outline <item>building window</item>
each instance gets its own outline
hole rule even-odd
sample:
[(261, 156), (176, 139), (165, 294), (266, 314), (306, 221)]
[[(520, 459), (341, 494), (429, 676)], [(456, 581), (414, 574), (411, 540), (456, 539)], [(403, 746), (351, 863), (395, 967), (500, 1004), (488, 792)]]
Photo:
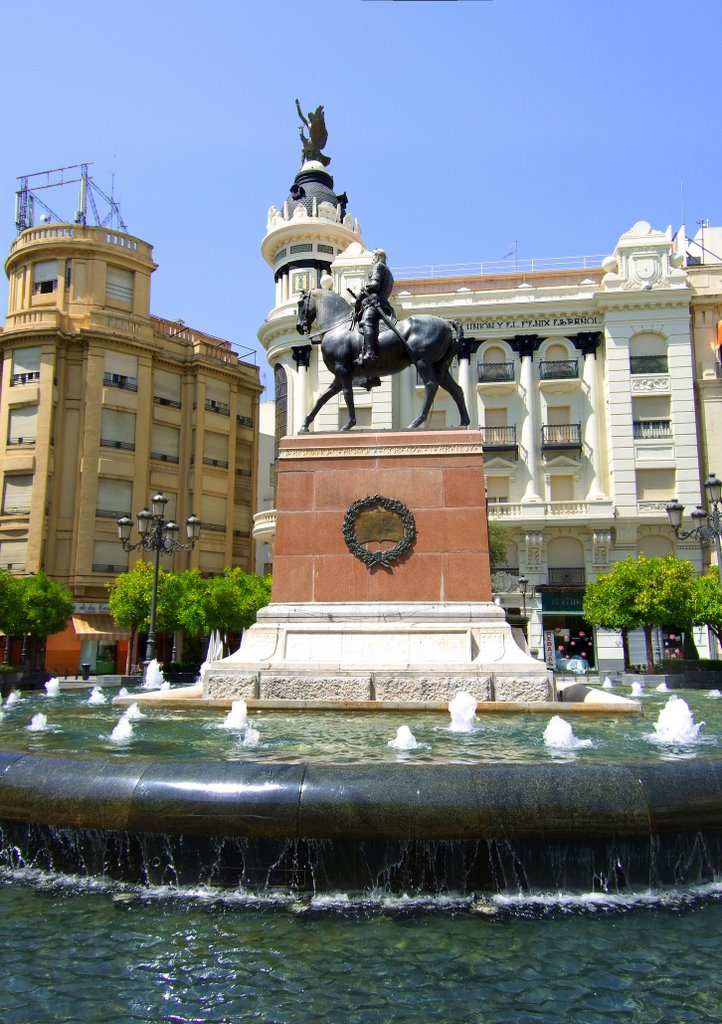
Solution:
[(37, 428), (37, 416), (38, 408), (37, 404), (10, 408), (8, 421), (8, 434), (7, 441), (8, 445), (30, 445), (35, 443)]
[(487, 500), (488, 504), (508, 503), (508, 499), (509, 490), (509, 477), (486, 477), (486, 486)]
[(11, 572), (24, 572), (26, 564), (26, 555), (27, 541), (0, 541), (0, 570)]
[(176, 428), (153, 423), (151, 433), (151, 458), (162, 461), (178, 464), (179, 460), (180, 430)]
[(12, 474), (5, 477), (3, 492), (2, 515), (26, 515), (30, 512), (33, 478), (33, 474)]
[(299, 293), (303, 291), (308, 291), (311, 287), (311, 276), (309, 271), (301, 271), (292, 274), (292, 291), (295, 293)]
[(96, 540), (94, 544), (92, 569), (93, 573), (110, 574), (115, 574), (127, 571), (128, 567), (128, 553), (124, 551), (120, 543), (116, 540), (112, 541)]
[(204, 434), (204, 441), (203, 460), (204, 464), (220, 468), (228, 468), (228, 435), (206, 431)]
[(203, 531), (208, 530), (218, 532), (225, 532), (227, 527), (227, 500), (225, 496), (220, 496), (204, 494), (201, 500), (201, 518), (203, 526)]
[(134, 283), (134, 276), (133, 272), (110, 265), (106, 267), (106, 297), (112, 300), (120, 301), (124, 303), (132, 303), (133, 299)]
[(166, 407), (181, 408), (181, 378), (179, 374), (155, 368), (153, 375), (153, 399), (155, 403)]
[(131, 451), (135, 451), (135, 413), (111, 409), (103, 409), (101, 425), (101, 446)]
[(58, 260), (51, 260), (36, 263), (33, 267), (33, 292), (36, 294), (50, 294), (57, 290), (58, 282)]
[(107, 518), (117, 519), (123, 516), (131, 516), (132, 500), (132, 482), (128, 480), (121, 480), (99, 477), (97, 486), (96, 509), (96, 516)]
[(104, 375), (103, 380), (104, 386), (113, 387), (128, 390), (137, 391), (138, 387), (137, 383), (138, 361), (136, 356), (106, 350), (104, 357)]
[(675, 470), (671, 468), (662, 468), (658, 469), (637, 469), (636, 474), (637, 500), (645, 502), (666, 503), (671, 501), (675, 493)]
[(40, 369), (41, 351), (40, 347), (14, 349), (12, 359), (11, 386), (21, 385), (40, 381)]

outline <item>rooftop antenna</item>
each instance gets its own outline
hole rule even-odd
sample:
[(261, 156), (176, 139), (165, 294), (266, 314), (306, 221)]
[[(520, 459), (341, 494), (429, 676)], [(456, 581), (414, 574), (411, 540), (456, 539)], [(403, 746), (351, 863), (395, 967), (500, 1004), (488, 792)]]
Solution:
[[(119, 203), (112, 194), (108, 196), (95, 184), (89, 171), (91, 164), (85, 163), (19, 176), (20, 186), (16, 193), (15, 210), (15, 223), (18, 233), (34, 226), (35, 205), (39, 205), (45, 212), (41, 219), (45, 222), (68, 222), (69, 218), (60, 216), (43, 201), (37, 194), (39, 190), (64, 186), (73, 183), (79, 183), (78, 203), (73, 220), (77, 224), (87, 225), (88, 207), (89, 200), (92, 209), (95, 225), (106, 226), (128, 233), (128, 229), (120, 213)], [(101, 198), (108, 207), (108, 212), (99, 213), (95, 197)]]

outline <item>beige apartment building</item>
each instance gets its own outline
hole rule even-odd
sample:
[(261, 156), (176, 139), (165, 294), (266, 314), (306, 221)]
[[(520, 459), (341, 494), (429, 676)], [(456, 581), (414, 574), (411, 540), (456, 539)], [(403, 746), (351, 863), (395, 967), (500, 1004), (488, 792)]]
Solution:
[(126, 553), (118, 540), (116, 520), (124, 514), (134, 518), (158, 490), (169, 498), (165, 516), (182, 524), (192, 512), (202, 520), (201, 538), (192, 552), (179, 552), (162, 560), (163, 567), (179, 570), (197, 566), (204, 574), (221, 573), (226, 566), (254, 567), (252, 528), (258, 455), (259, 372), (250, 349), (240, 355), (228, 342), (150, 314), (151, 275), (156, 268), (151, 245), (128, 234), (95, 226), (53, 223), (24, 230), (14, 242), (5, 265), (9, 281), (8, 315), (0, 342), (0, 569), (23, 575), (41, 570), (72, 588), (77, 612), (67, 636), (48, 647), (48, 668), (75, 670), (80, 660), (109, 670), (109, 662), (122, 662), (123, 644), (108, 615), (106, 582), (130, 568), (141, 553)]

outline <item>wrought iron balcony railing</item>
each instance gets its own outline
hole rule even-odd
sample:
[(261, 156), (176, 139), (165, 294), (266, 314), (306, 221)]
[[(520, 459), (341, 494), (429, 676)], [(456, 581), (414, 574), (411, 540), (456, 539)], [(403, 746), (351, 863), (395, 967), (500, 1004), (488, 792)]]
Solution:
[(657, 420), (639, 420), (633, 422), (633, 435), (634, 439), (655, 439), (672, 437), (671, 421), (668, 419), (659, 419)]
[(483, 451), (517, 451), (516, 429), (516, 425), (509, 426), (494, 426), (481, 428), (482, 446)]
[(557, 450), (582, 449), (581, 423), (573, 424), (547, 424), (542, 426), (542, 450)]
[(668, 373), (668, 363), (667, 354), (662, 355), (642, 356), (630, 356), (630, 373), (634, 375), (660, 373)]
[(584, 586), (586, 581), (585, 572), (585, 567), (563, 567), (551, 568), (548, 569), (548, 585), (553, 586), (576, 587)]
[(514, 381), (514, 366), (513, 362), (491, 362), (477, 364), (477, 379), (478, 383), (493, 383)]
[(138, 388), (137, 379), (133, 377), (112, 373), (103, 373), (103, 382), (104, 386), (133, 391), (137, 392)]
[(546, 381), (550, 380), (573, 379), (578, 379), (579, 373), (578, 360), (574, 359), (568, 360), (556, 360), (540, 361), (539, 366), (540, 380)]

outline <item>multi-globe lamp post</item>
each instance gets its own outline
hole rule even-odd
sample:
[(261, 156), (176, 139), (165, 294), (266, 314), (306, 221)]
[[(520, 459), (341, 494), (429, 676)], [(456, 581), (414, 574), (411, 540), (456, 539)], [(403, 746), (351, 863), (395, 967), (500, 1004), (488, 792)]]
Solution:
[(682, 529), (684, 506), (675, 499), (666, 508), (670, 523), (677, 537), (683, 540), (693, 537), (704, 543), (714, 542), (716, 550), (718, 569), (722, 587), (722, 483), (712, 471), (704, 484), (704, 486), (711, 508), (711, 512), (699, 505), (690, 513), (694, 526), (688, 532)]
[(136, 543), (131, 543), (132, 521), (129, 517), (124, 516), (117, 520), (119, 538), (125, 551), (140, 550), (155, 552), (149, 627), (147, 638), (145, 657), (146, 665), (156, 658), (155, 626), (160, 558), (161, 554), (171, 554), (176, 551), (191, 551), (199, 538), (201, 527), (201, 520), (191, 513), (186, 520), (188, 543), (178, 541), (179, 525), (172, 520), (165, 521), (165, 508), (169, 499), (161, 491), (151, 498), (151, 511), (146, 508), (137, 513), (137, 527), (140, 538)]

